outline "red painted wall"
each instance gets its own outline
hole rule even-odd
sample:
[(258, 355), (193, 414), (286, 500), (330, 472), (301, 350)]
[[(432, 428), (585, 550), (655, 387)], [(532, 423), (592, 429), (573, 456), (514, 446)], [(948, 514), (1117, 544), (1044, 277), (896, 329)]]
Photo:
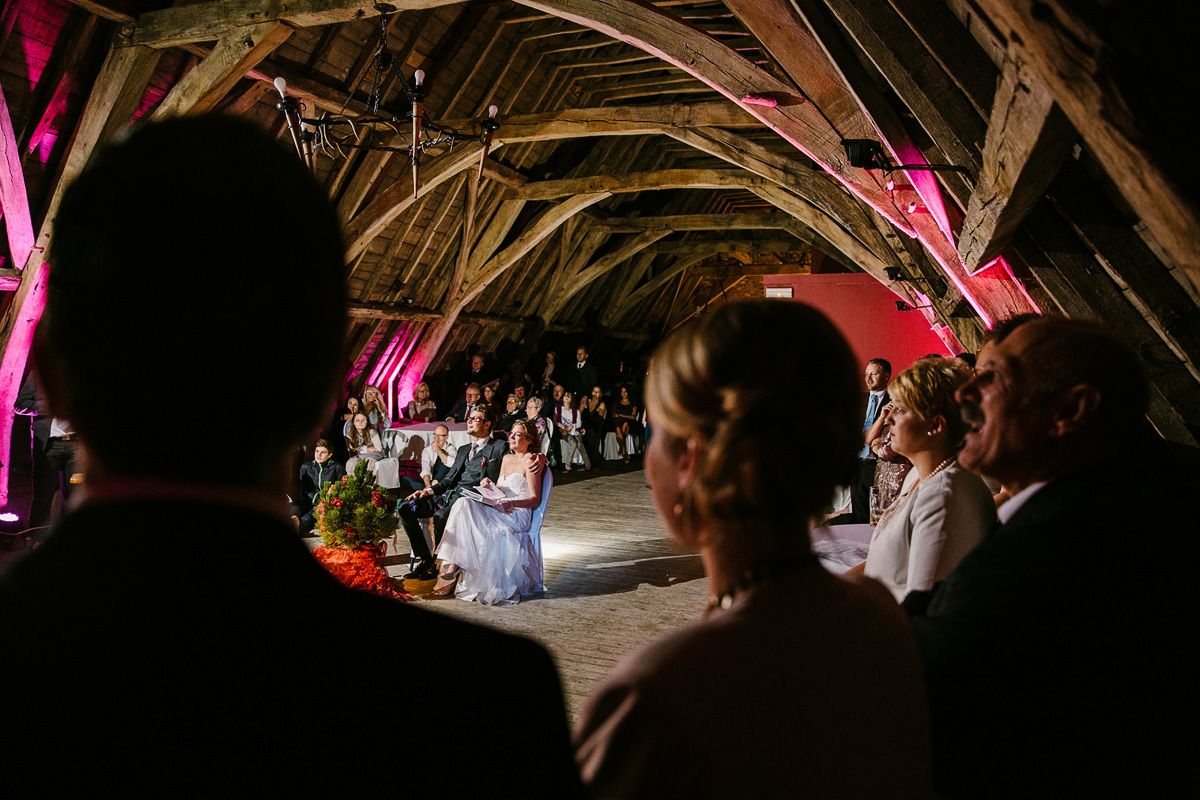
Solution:
[(949, 350), (920, 311), (898, 312), (894, 303), (898, 297), (868, 274), (771, 275), (763, 278), (764, 288), (788, 286), (793, 288), (793, 299), (808, 303), (825, 313), (846, 337), (861, 365), (873, 357), (882, 357), (891, 361), (895, 373), (907, 368), (913, 361), (929, 353), (947, 354)]

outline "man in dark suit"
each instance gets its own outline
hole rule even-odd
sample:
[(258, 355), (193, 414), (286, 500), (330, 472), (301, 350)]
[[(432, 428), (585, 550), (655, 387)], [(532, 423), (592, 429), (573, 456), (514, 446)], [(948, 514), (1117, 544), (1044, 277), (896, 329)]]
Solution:
[(589, 362), (589, 352), (585, 346), (581, 345), (576, 350), (576, 365), (568, 370), (564, 380), (565, 386), (571, 390), (575, 397), (590, 396), (591, 390), (599, 381), (598, 372), (595, 366)]
[(71, 477), (78, 471), (76, 438), (69, 422), (52, 416), (46, 412), (44, 399), (41, 395), (35, 373), (31, 371), (22, 385), (16, 399), (14, 409), (17, 414), (32, 417), (33, 445), (33, 493), (29, 522), (30, 527), (49, 526), (54, 495), (61, 492), (64, 509), (72, 491)]
[[(468, 736), (455, 744), (454, 787), (468, 796), (486, 796), (518, 760), (521, 778), (550, 798), (579, 795), (556, 673), (547, 653), (535, 643), (343, 587), (313, 559), (287, 519), (288, 453), (322, 425), (339, 384), (346, 327), (344, 251), (338, 221), (325, 193), (297, 157), (249, 122), (214, 114), (146, 125), (120, 144), (100, 151), (66, 190), (55, 221), (46, 309), (36, 336), (34, 355), (51, 414), (72, 420), (86, 454), (86, 492), (38, 549), (16, 561), (0, 579), (0, 658), (19, 667), (22, 686), (5, 694), (4, 796), (99, 794), (215, 794), (235, 788), (254, 793), (327, 795), (373, 793), (395, 786), (394, 770), (358, 759), (359, 752), (395, 753), (431, 772), (445, 759), (445, 741), (398, 722), (377, 690), (379, 680), (405, 661), (411, 641), (441, 642), (467, 656), (438, 665), (439, 693), (405, 694), (407, 720), (433, 720), (447, 707), (467, 710), (480, 725), (515, 726), (537, 734), (538, 746), (517, 755), (488, 736)], [(232, 390), (258, 397), (276, 394), (280, 374), (296, 378), (287, 399), (253, 435), (230, 439), (228, 416), (217, 412)], [(121, 387), (153, 387), (187, 425), (180, 437), (141, 437)], [(237, 284), (192, 279), (218, 267)], [(494, 681), (480, 678), (496, 663), (505, 665)], [(294, 347), (296, 331), (305, 331), (305, 347)]]
[(398, 502), (397, 510), (409, 540), (412, 554), (418, 558), (416, 568), (405, 577), (420, 580), (431, 580), (437, 577), (435, 561), (421, 528), (420, 519), (433, 517), (436, 542), (440, 542), (452, 505), (461, 498), (462, 489), (477, 487), (484, 478), (489, 478), (493, 483), (498, 480), (502, 462), (509, 448), (505, 441), (492, 438), (493, 413), (489, 406), (481, 405), (471, 411), (467, 417), (467, 430), (473, 441), (458, 448), (454, 464), (449, 473), (433, 487), (419, 490)]
[[(824, 524), (829, 525), (866, 523), (870, 521), (869, 499), (879, 458), (865, 442), (859, 454), (858, 468), (851, 482), (851, 511), (829, 520)], [(868, 392), (864, 403), (865, 407), (862, 429), (864, 436), (879, 418), (884, 408), (890, 401), (887, 387), (891, 377), (892, 369), (889, 360), (877, 357), (867, 362), (864, 373), (864, 379)]]
[(464, 397), (459, 399), (445, 418), (446, 422), (451, 424), (468, 419), (470, 411), (480, 403), (481, 395), (480, 385), (475, 383), (468, 383), (466, 387)]
[(1196, 496), (1144, 420), (1149, 393), (1137, 355), (1097, 325), (1058, 318), (1028, 322), (982, 352), (976, 376), (958, 392), (970, 431), (959, 459), (962, 465), (1001, 482), (1013, 495), (998, 509), (1001, 525), (931, 592), (911, 593), (906, 600), (926, 673), (939, 793), (946, 798), (1029, 797), (1169, 796), (1190, 758), (1181, 730), (1191, 730), (1197, 661), (1186, 634), (1196, 620), (1194, 516), (1184, 498)]

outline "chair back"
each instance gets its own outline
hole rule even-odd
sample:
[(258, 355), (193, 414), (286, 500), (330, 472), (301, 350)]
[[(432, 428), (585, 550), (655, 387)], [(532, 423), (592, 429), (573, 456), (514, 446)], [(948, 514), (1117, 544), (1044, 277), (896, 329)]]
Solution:
[(534, 592), (544, 592), (544, 564), (540, 532), (545, 514), (549, 501), (553, 485), (553, 476), (551, 471), (548, 467), (544, 470), (541, 497), (539, 505), (532, 512), (529, 535), (535, 558), (536, 579)]

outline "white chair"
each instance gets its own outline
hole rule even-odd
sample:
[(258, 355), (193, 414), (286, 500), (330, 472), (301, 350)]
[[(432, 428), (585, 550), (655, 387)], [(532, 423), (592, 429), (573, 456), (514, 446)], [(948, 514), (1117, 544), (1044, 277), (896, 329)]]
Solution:
[(548, 505), (553, 485), (553, 476), (551, 470), (546, 469), (543, 474), (542, 492), (539, 506), (533, 510), (529, 534), (532, 552), (535, 560), (534, 567), (536, 571), (536, 578), (533, 591), (530, 595), (544, 592), (544, 564), (540, 534), (544, 516)]
[[(602, 455), (605, 460), (617, 460), (621, 458), (616, 433), (611, 431), (606, 434), (602, 450)], [(642, 438), (631, 433), (626, 438), (626, 454), (633, 455), (642, 453)]]

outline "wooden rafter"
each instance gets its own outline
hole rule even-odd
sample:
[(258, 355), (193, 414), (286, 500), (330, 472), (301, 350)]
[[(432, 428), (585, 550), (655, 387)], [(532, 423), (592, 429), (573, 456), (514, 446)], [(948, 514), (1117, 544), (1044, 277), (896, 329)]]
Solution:
[(158, 119), (188, 113), (202, 113), (213, 109), (243, 76), (291, 36), (294, 28), (278, 22), (266, 22), (237, 29), (219, 40), (207, 57), (174, 86), (155, 112), (154, 117)]
[(988, 280), (976, 280), (967, 274), (942, 224), (931, 214), (907, 214), (895, 206), (879, 180), (867, 172), (850, 167), (841, 146), (841, 137), (815, 107), (807, 103), (769, 108), (746, 102), (744, 98), (765, 95), (794, 95), (796, 88), (769, 75), (719, 42), (699, 35), (678, 21), (654, 9), (626, 0), (518, 0), (521, 4), (540, 9), (623, 40), (692, 74), (735, 102), (794, 145), (877, 211), (903, 230), (918, 237), (985, 320), (990, 321), (1017, 312), (1033, 310), (1033, 306), (1017, 284), (1005, 275), (989, 276)]
[(983, 156), (983, 168), (969, 204), (958, 242), (959, 254), (968, 269), (978, 268), (998, 256), (1019, 225), (1042, 197), (1061, 164), (1068, 156), (1076, 134), (1039, 77), (1024, 66), (1018, 53), (1012, 52), (1006, 62), (991, 114)]

